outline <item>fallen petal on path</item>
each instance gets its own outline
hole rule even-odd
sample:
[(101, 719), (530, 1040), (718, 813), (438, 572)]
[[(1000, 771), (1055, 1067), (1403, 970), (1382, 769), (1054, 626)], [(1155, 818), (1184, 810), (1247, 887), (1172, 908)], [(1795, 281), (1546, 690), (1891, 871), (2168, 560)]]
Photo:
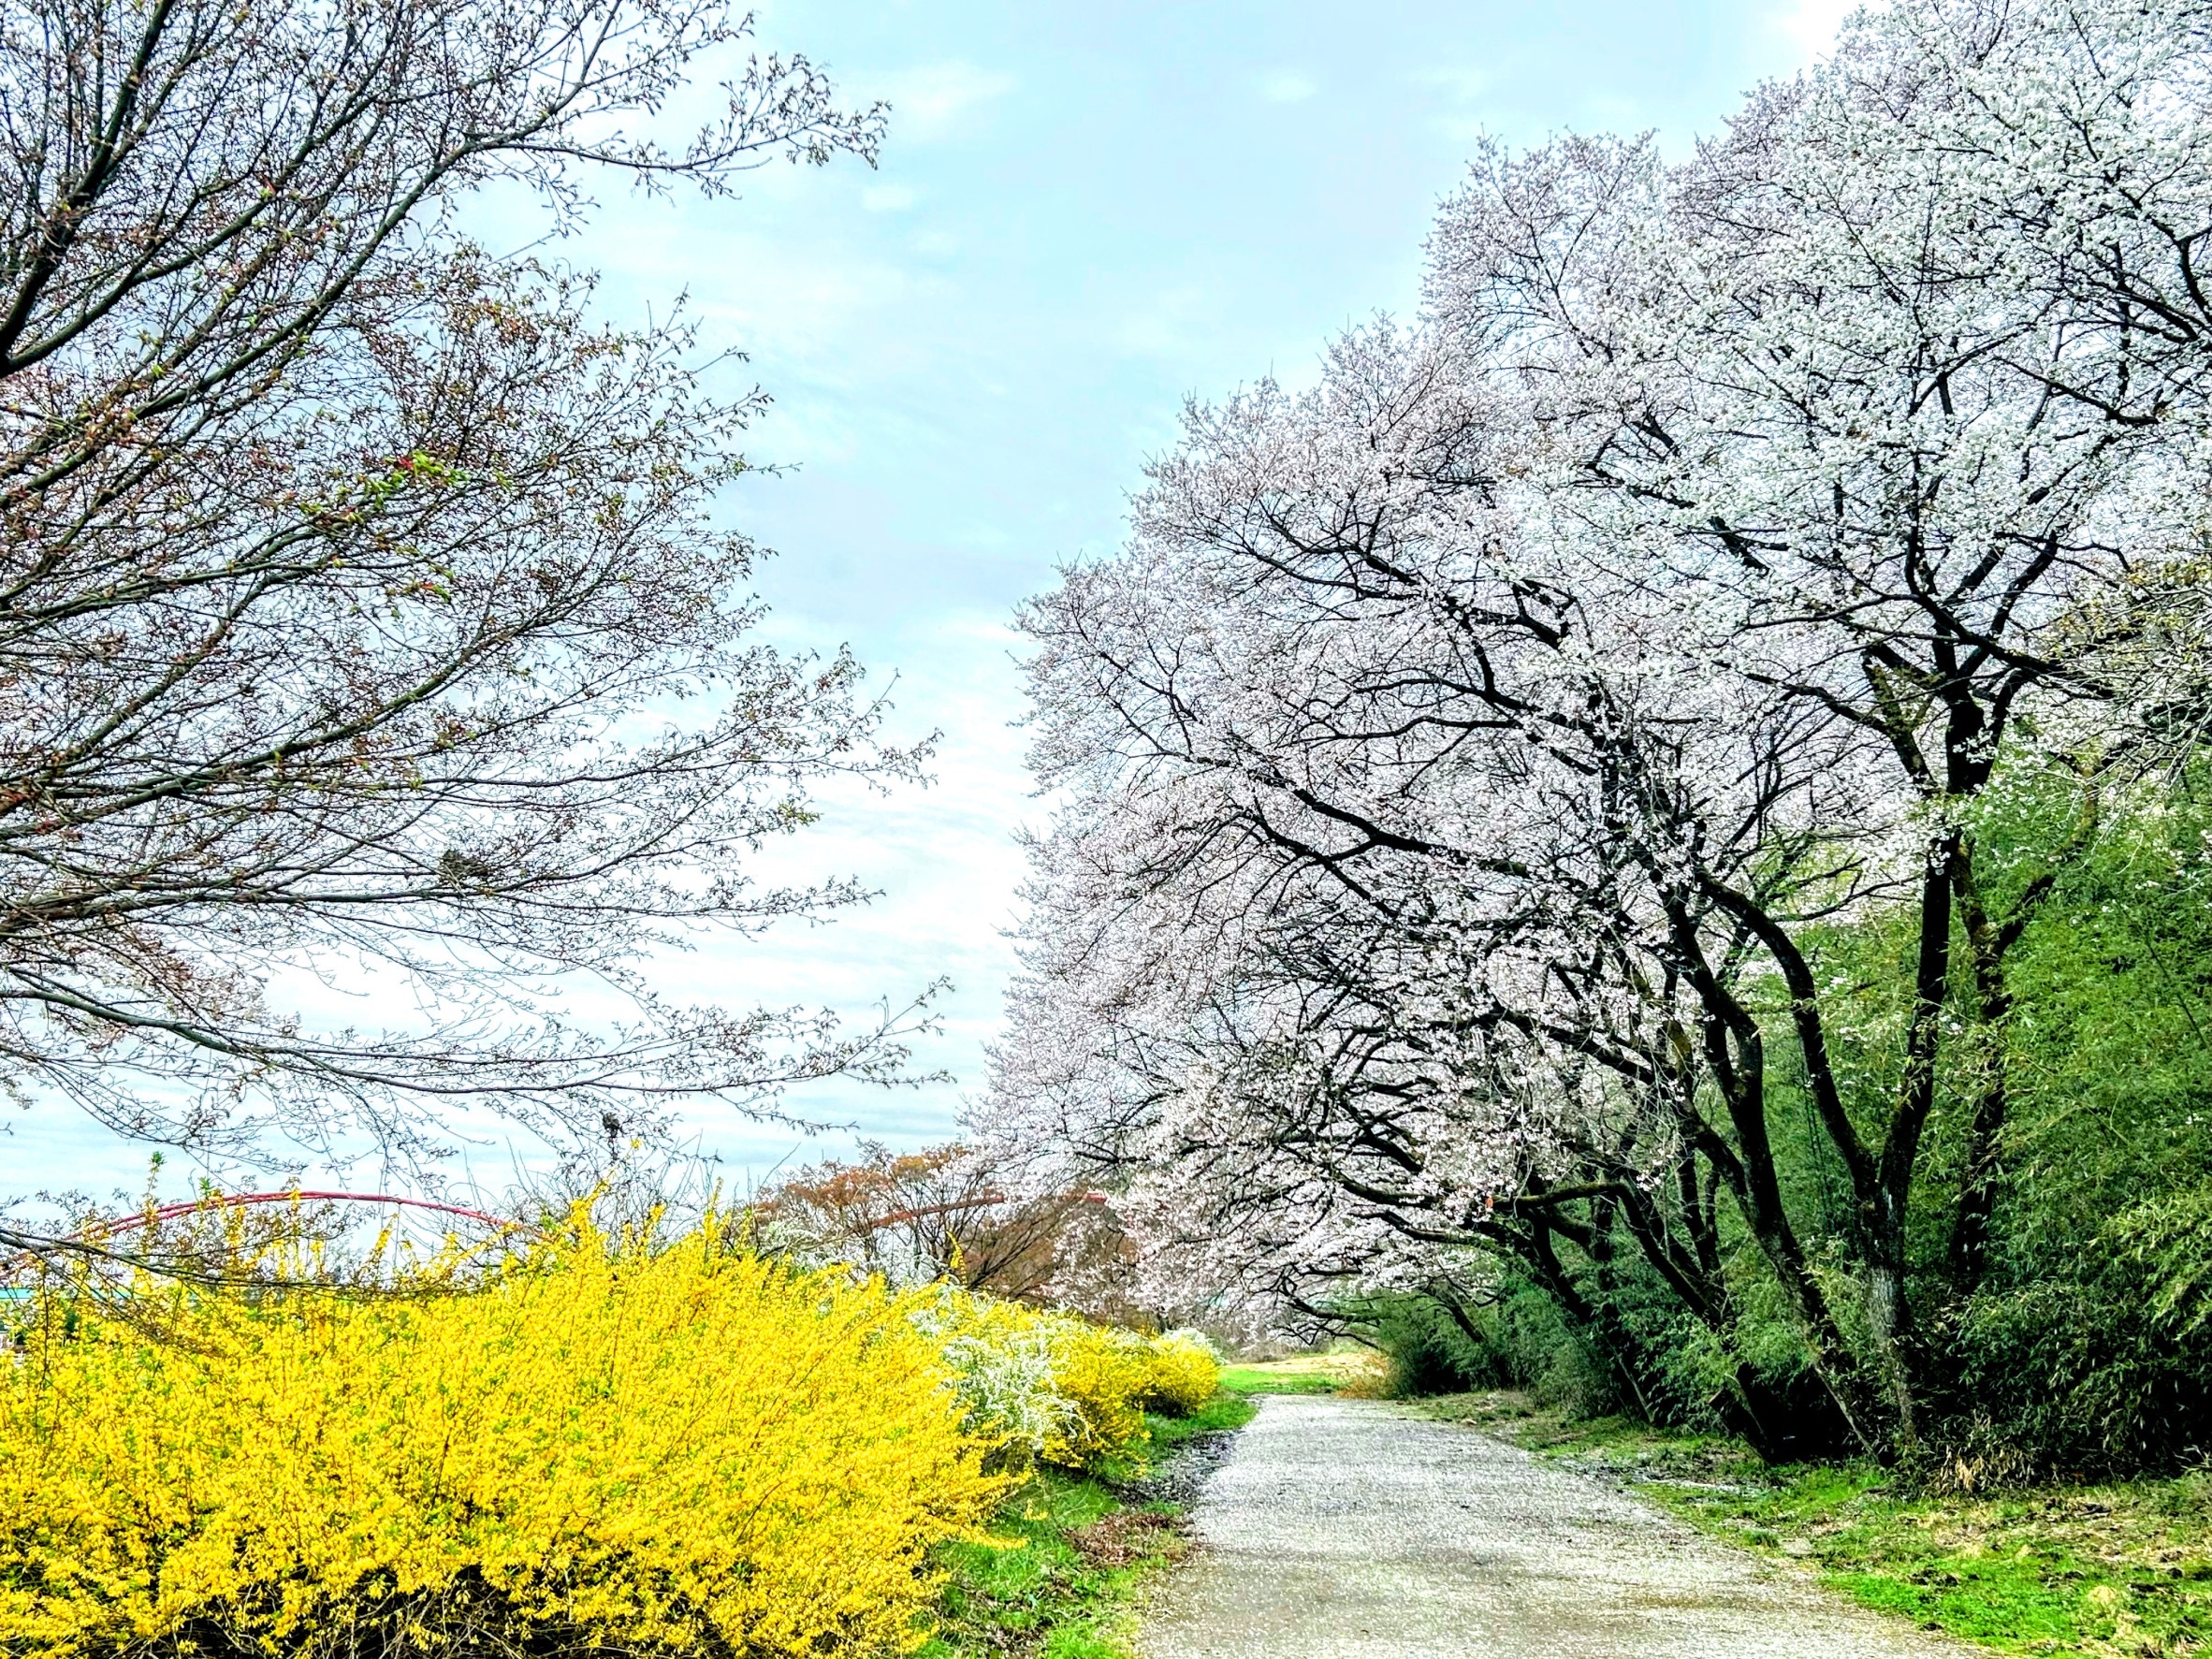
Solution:
[(1704, 1538), (1626, 1494), (1482, 1434), (1376, 1401), (1272, 1395), (1200, 1495), (1192, 1520), (1201, 1552), (1158, 1593), (1140, 1647), (1145, 1659), (1964, 1659), (1969, 1650), (1827, 1595), (1803, 1570), (1758, 1560)]

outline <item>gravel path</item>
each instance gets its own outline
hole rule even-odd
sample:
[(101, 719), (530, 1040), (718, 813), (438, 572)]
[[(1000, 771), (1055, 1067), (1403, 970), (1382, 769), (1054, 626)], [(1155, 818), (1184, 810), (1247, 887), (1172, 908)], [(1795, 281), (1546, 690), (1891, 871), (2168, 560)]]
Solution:
[(1200, 1495), (1192, 1518), (1202, 1550), (1159, 1591), (1140, 1648), (1146, 1659), (1960, 1659), (1968, 1651), (1832, 1599), (1800, 1571), (1722, 1548), (1609, 1487), (1495, 1440), (1387, 1404), (1319, 1397), (1272, 1396)]

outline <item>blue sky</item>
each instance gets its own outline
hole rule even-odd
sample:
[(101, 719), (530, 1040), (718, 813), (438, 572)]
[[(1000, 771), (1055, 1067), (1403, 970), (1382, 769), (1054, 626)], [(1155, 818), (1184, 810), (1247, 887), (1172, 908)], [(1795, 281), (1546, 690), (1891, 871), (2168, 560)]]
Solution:
[[(1021, 868), (1011, 834), (1039, 813), (1023, 776), (1011, 611), (1063, 561), (1113, 547), (1144, 458), (1170, 444), (1184, 398), (1215, 396), (1265, 372), (1303, 380), (1329, 333), (1376, 311), (1411, 307), (1428, 219), (1480, 132), (1524, 143), (1561, 130), (1656, 130), (1672, 152), (1718, 125), (1747, 85), (1808, 62), (1834, 33), (1835, 0), (1317, 4), (774, 0), (759, 15), (762, 41), (824, 63), (848, 96), (895, 105), (881, 167), (769, 168), (734, 203), (606, 196), (589, 228), (557, 252), (605, 273), (602, 302), (617, 317), (687, 298), (712, 346), (740, 349), (775, 402), (753, 453), (793, 469), (735, 492), (733, 517), (780, 555), (762, 575), (779, 642), (828, 648), (848, 641), (880, 675), (898, 674), (896, 732), (945, 734), (933, 789), (833, 797), (827, 821), (775, 857), (778, 873), (857, 872), (884, 897), (837, 924), (669, 961), (660, 977), (685, 998), (863, 1005), (950, 974), (946, 1032), (921, 1055), (958, 1083), (905, 1096), (830, 1085), (793, 1099), (798, 1110), (909, 1144), (952, 1134), (962, 1095), (978, 1087), (1011, 953), (1004, 937)], [(39, 1110), (13, 1114), (10, 1188), (137, 1185), (144, 1157)], [(720, 1114), (700, 1117), (699, 1138), (743, 1173), (851, 1146), (846, 1135), (813, 1143)]]

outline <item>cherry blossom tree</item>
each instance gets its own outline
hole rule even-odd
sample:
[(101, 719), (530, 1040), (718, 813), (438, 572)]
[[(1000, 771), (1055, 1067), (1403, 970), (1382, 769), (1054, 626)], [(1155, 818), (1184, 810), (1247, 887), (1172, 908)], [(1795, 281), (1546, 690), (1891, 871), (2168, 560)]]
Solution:
[[(123, 1134), (237, 1157), (435, 1154), (464, 1113), (492, 1111), (562, 1143), (644, 1133), (674, 1101), (714, 1098), (765, 1111), (784, 1082), (843, 1070), (895, 1078), (905, 1018), (854, 1032), (818, 1013), (667, 1005), (639, 977), (645, 953), (845, 903), (850, 887), (759, 888), (740, 869), (745, 853), (808, 822), (810, 779), (909, 773), (916, 757), (882, 747), (856, 663), (780, 654), (759, 642), (747, 581), (760, 550), (719, 524), (713, 498), (747, 467), (735, 445), (759, 400), (713, 394), (695, 334), (678, 319), (628, 331), (590, 320), (588, 279), (559, 266), (491, 256), (460, 234), (470, 192), (499, 181), (537, 192), (556, 230), (580, 225), (589, 173), (727, 196), (749, 167), (875, 153), (882, 111), (845, 111), (805, 59), (742, 54), (751, 21), (711, 3), (292, 0), (9, 0), (0, 28), (0, 1041), (18, 1099), (68, 1097)], [(703, 65), (739, 52), (720, 115), (673, 151), (643, 130)], [(317, 979), (369, 999), (365, 1030), (301, 1012)], [(598, 998), (599, 1017), (564, 1017), (567, 986)]]
[[(1069, 573), (1030, 612), (1039, 778), (1065, 803), (1038, 848), (1026, 968), (993, 1110), (1061, 1155), (1127, 1171), (1186, 1272), (1257, 1284), (1308, 1308), (1332, 1284), (1444, 1288), (1475, 1245), (1513, 1255), (1590, 1332), (1630, 1390), (1643, 1386), (1634, 1331), (1606, 1328), (1608, 1266), (1626, 1249), (1726, 1348), (1739, 1316), (1714, 1208), (1728, 1203), (1792, 1316), (1813, 1390), (1782, 1394), (1743, 1368), (1716, 1403), (1768, 1448), (1832, 1437), (1910, 1450), (1943, 1364), (1910, 1281), (1926, 1138), (1951, 1074), (1967, 1128), (1939, 1300), (1972, 1294), (2001, 1183), (2007, 957), (2057, 872), (1994, 867), (1976, 844), (1974, 805), (2004, 764), (2066, 767), (2093, 798), (2148, 617), (2188, 617), (2205, 497), (2189, 329), (2145, 330), (2146, 293), (2192, 269), (2187, 185), (2146, 210), (2204, 138), (2198, 13), (1936, 3), (1858, 18), (1827, 65), (1754, 95), (1728, 132), (1671, 169), (1643, 141), (1566, 139), (1520, 156), (1490, 147), (1437, 222), (1422, 317), (1339, 341), (1310, 395), (1261, 388), (1189, 415), (1183, 446), (1155, 466), (1124, 554)], [(1844, 1073), (1818, 940), (1835, 924), (1883, 915), (1910, 930), (1911, 991), (1885, 1093)], [(1801, 1091), (1848, 1186), (1846, 1306), (1779, 1177), (1771, 1120), (1781, 1095)], [(2068, 251), (2093, 201), (2119, 253)]]
[[(1832, 716), (1674, 652), (1668, 607), (1625, 583), (1602, 592), (1528, 490), (1515, 400), (1479, 395), (1454, 350), (1381, 330), (1342, 343), (1318, 393), (1294, 400), (1270, 390), (1195, 418), (1189, 445), (1157, 471), (1126, 560), (1075, 574), (1035, 610), (1041, 759), (1076, 799), (1041, 851), (1033, 967), (1001, 1092), (1063, 1113), (1048, 1140), (1106, 1161), (1173, 1148), (1165, 1177), (1186, 1227), (1297, 1300), (1301, 1281), (1433, 1282), (1445, 1245), (1508, 1248), (1572, 1308), (1581, 1301), (1555, 1257), (1561, 1236), (1605, 1256), (1619, 1233), (1719, 1328), (1733, 1322), (1713, 1228), (1712, 1186), (1731, 1186), (1792, 1288), (1832, 1387), (1863, 1415), (1835, 1317), (1779, 1202), (1755, 1065), (1724, 1055), (1719, 1069), (1744, 1152), (1709, 1123), (1699, 1095), (1716, 1074), (1683, 1044), (1696, 997), (1724, 998), (1732, 966), (1699, 980), (1680, 954), (1740, 956), (1740, 929), (1681, 868), (1728, 871), (1769, 903), (1854, 881), (1855, 733)], [(1748, 1374), (1730, 1402), (1769, 1445), (1791, 1435)], [(1631, 1389), (1648, 1369), (1630, 1332), (1599, 1332)], [(1084, 1064), (1083, 1027), (1113, 1034), (1105, 1076)], [(1661, 1179), (1692, 1199), (1672, 1215), (1651, 1197)]]

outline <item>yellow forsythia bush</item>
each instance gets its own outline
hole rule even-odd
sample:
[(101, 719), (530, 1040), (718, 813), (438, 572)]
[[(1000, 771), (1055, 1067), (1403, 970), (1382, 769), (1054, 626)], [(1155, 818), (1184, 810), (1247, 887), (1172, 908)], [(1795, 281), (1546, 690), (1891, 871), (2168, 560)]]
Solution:
[(1154, 1339), (1148, 1344), (1145, 1408), (1171, 1417), (1188, 1417), (1201, 1408), (1219, 1390), (1220, 1366), (1212, 1346), (1197, 1332), (1171, 1332)]
[(1148, 1341), (1132, 1332), (1094, 1325), (1068, 1316), (1042, 1315), (1049, 1323), (1053, 1388), (1071, 1407), (1059, 1434), (1046, 1445), (1046, 1461), (1081, 1469), (1141, 1449), (1149, 1437), (1142, 1414), (1151, 1378)]
[(450, 1655), (578, 1651), (664, 1655), (778, 1656), (909, 1651), (935, 1588), (923, 1558), (934, 1542), (972, 1533), (1005, 1489), (982, 1463), (938, 1347), (881, 1286), (770, 1264), (736, 1247), (725, 1223), (713, 1222), (665, 1247), (609, 1242), (583, 1225), (469, 1293), (384, 1301), (160, 1290), (176, 1341), (151, 1342), (91, 1303), (56, 1296), (30, 1305), (22, 1352), (0, 1362), (0, 1653), (69, 1659), (123, 1654)]
[(1083, 1470), (1139, 1451), (1147, 1439), (1142, 1403), (1148, 1377), (1143, 1339), (1127, 1332), (1096, 1326), (1075, 1317), (971, 1292), (941, 1282), (922, 1294), (911, 1312), (913, 1322), (944, 1355), (968, 1409), (966, 1428), (992, 1446), (995, 1464), (1017, 1471), (1035, 1460)]
[(1047, 1460), (1080, 1468), (1139, 1448), (1149, 1436), (1143, 1421), (1146, 1411), (1171, 1417), (1189, 1417), (1214, 1397), (1219, 1388), (1219, 1364), (1210, 1345), (1196, 1332), (1176, 1332), (1153, 1338), (1058, 1315), (1041, 1315), (1050, 1325), (1054, 1388), (1072, 1407), (1069, 1428), (1047, 1448)]
[(1187, 1415), (1212, 1398), (1218, 1386), (1218, 1364), (1203, 1338), (1191, 1332), (1154, 1338), (1014, 1302), (1000, 1301), (941, 1282), (911, 1302), (911, 1318), (943, 1353), (966, 1404), (968, 1429), (993, 1446), (995, 1463), (1016, 1470), (1036, 1460), (1080, 1471), (1141, 1453), (1149, 1437), (1143, 1414)]

